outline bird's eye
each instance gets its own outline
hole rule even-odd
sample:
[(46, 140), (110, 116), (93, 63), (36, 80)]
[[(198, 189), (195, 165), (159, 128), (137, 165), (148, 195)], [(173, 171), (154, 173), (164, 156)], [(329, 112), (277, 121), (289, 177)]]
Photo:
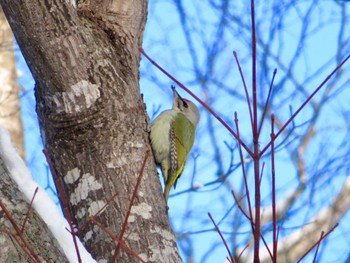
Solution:
[(188, 108), (188, 105), (186, 101), (183, 101), (183, 106), (186, 108)]

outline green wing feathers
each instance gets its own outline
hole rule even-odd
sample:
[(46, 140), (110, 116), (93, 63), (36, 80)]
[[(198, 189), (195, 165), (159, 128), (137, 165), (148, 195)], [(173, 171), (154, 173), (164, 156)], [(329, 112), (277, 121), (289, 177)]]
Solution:
[(180, 113), (173, 118), (171, 126), (170, 138), (171, 140), (171, 161), (172, 165), (169, 167), (170, 171), (169, 171), (167, 180), (166, 185), (166, 190), (170, 191), (172, 185), (176, 186), (177, 179), (180, 177), (183, 170), (189, 153), (194, 143), (195, 129), (194, 125), (186, 118), (184, 114)]

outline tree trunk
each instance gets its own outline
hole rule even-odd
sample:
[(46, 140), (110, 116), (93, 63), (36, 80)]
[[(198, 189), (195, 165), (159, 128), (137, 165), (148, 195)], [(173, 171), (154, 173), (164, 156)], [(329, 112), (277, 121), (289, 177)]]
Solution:
[[(143, 0), (126, 1), (122, 0), (74, 1), (32, 0), (18, 1), (0, 0), (9, 21), (36, 82), (37, 109), (45, 147), (64, 188), (64, 194), (60, 198), (69, 202), (69, 210), (78, 229), (78, 235), (96, 260), (112, 261), (117, 243), (95, 224), (88, 221), (90, 217), (95, 215), (113, 195), (118, 194), (95, 219), (108, 229), (110, 233), (119, 238), (128, 209), (146, 153), (150, 150), (148, 134), (148, 122), (144, 104), (140, 95), (138, 70), (140, 58), (138, 49), (141, 45), (147, 13), (147, 1)], [(148, 158), (122, 240), (137, 254), (147, 262), (180, 262), (177, 246), (167, 216), (166, 206), (155, 167), (153, 158)], [(139, 262), (123, 248), (117, 253), (116, 262)]]
[(11, 140), (17, 149), (21, 157), (25, 160), (24, 140), (23, 133), (23, 126), (21, 118), (19, 94), (21, 90), (17, 83), (17, 78), (14, 48), (14, 38), (10, 27), (3, 12), (2, 8), (0, 8), (0, 80), (0, 124), (7, 128), (9, 131), (11, 136)]

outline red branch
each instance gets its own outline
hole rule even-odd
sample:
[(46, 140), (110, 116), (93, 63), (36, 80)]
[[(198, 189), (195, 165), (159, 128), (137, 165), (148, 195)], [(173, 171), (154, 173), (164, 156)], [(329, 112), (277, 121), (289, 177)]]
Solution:
[(25, 218), (23, 222), (22, 228), (21, 229), (21, 233), (25, 232), (24, 231), (25, 225), (28, 219), (33, 203), (34, 200), (37, 193), (39, 189), (37, 186), (34, 192), (33, 196), (29, 205), (27, 212), (25, 216)]
[(253, 107), (253, 125), (252, 129), (253, 135), (253, 147), (254, 147), (252, 156), (254, 161), (254, 169), (255, 203), (255, 226), (254, 228), (255, 230), (253, 234), (254, 236), (254, 263), (259, 263), (259, 250), (261, 230), (260, 229), (260, 206), (261, 202), (260, 189), (260, 183), (259, 160), (260, 159), (259, 152), (259, 142), (258, 123), (257, 110), (258, 112), (257, 97), (257, 86), (256, 63), (256, 40), (255, 17), (255, 11), (254, 0), (251, 0), (251, 13), (252, 35), (252, 85)]
[(58, 194), (60, 198), (65, 216), (68, 222), (70, 229), (69, 233), (70, 232), (72, 236), (73, 240), (73, 241), (77, 255), (78, 261), (80, 263), (82, 262), (78, 246), (74, 229), (72, 222), (72, 217), (68, 208), (68, 203), (64, 193), (63, 186), (57, 175), (52, 162), (50, 158), (46, 149), (44, 149), (43, 152), (47, 160), (57, 188)]
[(320, 239), (317, 243), (317, 245), (313, 261), (313, 263), (317, 262), (316, 261), (318, 252), (321, 242), (320, 240), (322, 240), (322, 238), (324, 235), (324, 231), (322, 231), (321, 234)]
[(180, 82), (164, 69), (153, 60), (149, 57), (143, 49), (144, 48), (139, 48), (139, 51), (155, 66), (184, 90), (188, 93), (195, 99), (205, 108), (226, 128), (237, 140), (245, 149), (248, 153), (248, 154), (252, 156), (252, 152), (249, 148), (237, 135), (227, 123), (216, 113), (205, 103), (200, 99)]
[[(34, 262), (39, 262), (37, 261), (35, 260), (27, 249), (28, 248), (24, 247), (20, 240), (19, 241), (16, 233), (12, 233), (8, 231), (5, 229), (0, 229), (0, 232), (5, 234), (9, 236), (11, 239), (12, 237), (21, 249), (22, 247), (22, 249), (27, 256)], [(38, 261), (40, 262), (42, 261)]]
[[(249, 219), (252, 226), (252, 229), (254, 229), (254, 221), (252, 213), (252, 208), (250, 198), (250, 194), (248, 185), (247, 181), (247, 177), (244, 163), (244, 159), (241, 146), (239, 143), (239, 151), (241, 162), (242, 171), (244, 180), (245, 189), (247, 197), (248, 206), (249, 212)], [(235, 120), (236, 129), (238, 138), (240, 138), (239, 128), (238, 121), (237, 113), (235, 112), (234, 116), (235, 116), (234, 122)]]
[(275, 69), (273, 73), (273, 76), (271, 81), (267, 98), (265, 104), (263, 113), (261, 119), (258, 131), (259, 137), (261, 132), (261, 131), (265, 117), (267, 110), (268, 109), (271, 96), (272, 92), (272, 89), (275, 77), (277, 73), (277, 69)]
[(141, 262), (144, 263), (146, 263), (143, 259), (130, 248), (127, 245), (117, 238), (106, 228), (100, 223), (92, 216), (91, 215), (90, 219), (93, 223), (99, 227), (110, 237), (114, 240), (122, 247), (126, 250)]
[[(277, 133), (275, 137), (276, 138), (280, 137), (279, 136), (284, 130), (294, 119), (299, 113), (309, 102), (318, 92), (329, 80), (346, 62), (350, 58), (350, 54), (329, 74), (326, 78), (315, 90), (305, 101), (298, 109), (289, 119)], [(271, 146), (271, 140), (260, 153), (260, 157), (264, 154), (267, 149)]]
[(229, 248), (219, 228), (212, 217), (210, 213), (208, 213), (208, 215), (215, 227), (223, 242), (229, 255), (229, 261), (230, 263), (234, 263), (235, 262), (234, 257), (233, 257)]
[(238, 59), (236, 51), (233, 52), (236, 62), (236, 63), (239, 69), (239, 71), (245, 92), (246, 96), (246, 99), (249, 111), (250, 118), (252, 127), (253, 127), (253, 121), (252, 110), (249, 97), (249, 93), (247, 88), (243, 73)]
[(272, 256), (273, 263), (277, 263), (277, 236), (276, 227), (277, 223), (276, 218), (276, 199), (275, 178), (275, 157), (274, 144), (275, 140), (274, 125), (275, 125), (274, 120), (274, 116), (272, 113), (271, 120), (271, 158), (272, 188), (272, 214), (273, 234), (273, 258)]
[(338, 223), (334, 225), (335, 226), (331, 228), (326, 234), (322, 235), (321, 236), (317, 242), (305, 252), (303, 256), (297, 261), (297, 263), (301, 262), (302, 259), (313, 249), (315, 248), (313, 247), (319, 246), (320, 242), (326, 238), (331, 232), (333, 232), (336, 227), (338, 227)]
[[(104, 209), (111, 203), (118, 194), (119, 193), (116, 193), (108, 200), (107, 201), (102, 208), (97, 211), (93, 216), (96, 217), (101, 214)], [(87, 221), (80, 225), (79, 229), (75, 232), (78, 233), (84, 229), (90, 221), (91, 220), (87, 220)]]
[[(122, 229), (119, 235), (118, 240), (122, 241), (124, 233), (125, 233), (127, 224), (128, 223), (128, 219), (130, 215), (132, 206), (133, 206), (135, 200), (139, 185), (140, 185), (144, 170), (145, 166), (146, 166), (146, 162), (149, 156), (149, 149), (146, 153), (140, 172), (138, 176), (137, 182), (135, 187), (133, 193), (129, 206), (126, 216), (123, 223)], [(118, 241), (118, 244), (115, 250), (112, 262), (115, 262), (117, 254), (120, 248), (120, 244)]]
[(252, 222), (252, 220), (246, 213), (243, 209), (241, 205), (240, 206), (240, 202), (236, 197), (233, 190), (231, 190), (231, 192), (236, 203), (239, 209), (246, 218), (251, 222)]
[[(30, 255), (36, 263), (37, 262), (41, 262), (40, 258), (37, 255), (26, 240), (23, 235), (17, 224), (14, 220), (10, 213), (0, 199), (0, 206), (3, 211), (15, 230), (18, 235), (23, 243), (25, 247), (23, 247), (21, 246), (25, 253), (27, 253), (26, 249), (29, 251)], [(19, 243), (18, 240), (17, 243)]]
[(260, 187), (261, 185), (261, 183), (262, 179), (265, 166), (265, 161), (264, 163), (263, 161), (262, 166), (260, 174), (259, 181)]

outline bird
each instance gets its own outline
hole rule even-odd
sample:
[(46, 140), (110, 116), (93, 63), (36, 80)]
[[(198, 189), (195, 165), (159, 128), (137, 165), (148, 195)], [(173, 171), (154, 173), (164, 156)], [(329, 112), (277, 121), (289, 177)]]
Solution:
[(165, 184), (164, 195), (166, 202), (168, 201), (168, 197), (172, 186), (176, 187), (177, 181), (180, 177), (184, 169), (187, 158), (194, 143), (196, 127), (200, 119), (200, 114), (196, 105), (191, 101), (183, 98), (179, 95), (174, 86), (172, 86), (172, 90), (174, 96), (172, 109), (166, 110), (159, 114), (159, 116), (152, 122), (150, 130), (150, 137), (153, 154), (157, 165), (160, 165)]

